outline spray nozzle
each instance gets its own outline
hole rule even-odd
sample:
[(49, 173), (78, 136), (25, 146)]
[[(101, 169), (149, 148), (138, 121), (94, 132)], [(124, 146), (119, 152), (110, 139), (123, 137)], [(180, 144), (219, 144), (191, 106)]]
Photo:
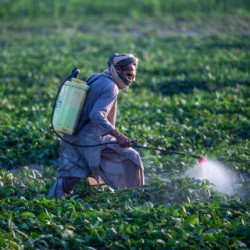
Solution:
[(139, 143), (139, 140), (133, 140), (131, 141), (132, 145), (130, 146), (135, 147), (137, 146), (137, 143)]
[(200, 158), (198, 162), (199, 162), (200, 165), (205, 164), (203, 163), (207, 162), (207, 159), (205, 157), (201, 157), (203, 158)]

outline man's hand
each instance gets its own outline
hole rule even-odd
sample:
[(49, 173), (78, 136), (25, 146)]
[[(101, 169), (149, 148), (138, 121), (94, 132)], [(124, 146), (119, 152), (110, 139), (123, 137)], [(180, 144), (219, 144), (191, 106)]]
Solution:
[(115, 129), (113, 130), (109, 133), (117, 139), (117, 142), (120, 147), (131, 147), (131, 143), (130, 139), (119, 132), (119, 131)]

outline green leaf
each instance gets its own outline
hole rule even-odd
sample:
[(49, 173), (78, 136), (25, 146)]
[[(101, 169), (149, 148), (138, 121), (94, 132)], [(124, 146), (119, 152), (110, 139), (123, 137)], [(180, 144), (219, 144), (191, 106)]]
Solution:
[(24, 217), (36, 217), (36, 215), (34, 213), (30, 212), (24, 212), (20, 214)]
[(153, 230), (154, 228), (154, 227), (151, 221), (149, 221), (148, 224), (150, 230)]
[(217, 203), (218, 202), (214, 200), (212, 204), (212, 207), (215, 208), (220, 208), (219, 204)]
[(198, 223), (199, 221), (197, 215), (191, 215), (193, 216), (189, 216), (186, 220), (186, 223), (194, 225)]
[(47, 217), (47, 212), (43, 212), (41, 213), (40, 213), (37, 217), (39, 221), (44, 221)]
[(124, 230), (124, 224), (122, 222), (120, 226), (119, 229), (123, 234)]
[(98, 232), (99, 239), (102, 240), (106, 237), (106, 235), (105, 231), (101, 228), (99, 230), (98, 228), (97, 234)]

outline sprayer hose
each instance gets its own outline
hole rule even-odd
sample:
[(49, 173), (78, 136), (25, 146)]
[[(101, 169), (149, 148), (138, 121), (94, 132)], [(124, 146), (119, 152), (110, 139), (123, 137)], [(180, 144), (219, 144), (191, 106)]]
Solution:
[[(73, 146), (82, 147), (96, 147), (111, 144), (118, 144), (116, 141), (103, 143), (92, 145), (87, 145), (77, 144), (70, 142), (62, 137), (54, 130), (53, 121), (54, 110), (55, 110), (57, 99), (61, 89), (65, 82), (75, 76), (76, 76), (76, 79), (80, 71), (76, 68), (73, 68), (70, 76), (65, 79), (60, 86), (57, 92), (53, 105), (51, 117), (51, 127), (56, 136), (62, 140), (63, 141)], [(165, 150), (162, 150), (158, 148), (149, 147), (145, 147), (137, 144), (138, 141), (136, 140), (132, 140), (131, 143), (132, 143), (131, 147), (135, 148), (139, 148), (155, 150), (165, 153), (173, 154), (177, 154), (191, 157), (199, 159), (203, 158), (202, 157), (190, 154), (186, 154), (178, 152)]]

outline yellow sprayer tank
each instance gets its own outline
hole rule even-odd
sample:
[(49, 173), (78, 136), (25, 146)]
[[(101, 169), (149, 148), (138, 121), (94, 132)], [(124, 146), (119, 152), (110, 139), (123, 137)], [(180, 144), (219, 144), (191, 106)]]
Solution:
[(85, 82), (73, 77), (71, 81), (66, 81), (62, 87), (56, 105), (54, 112), (53, 119), (53, 126), (55, 131), (61, 133), (72, 135), (78, 123), (80, 114), (83, 107), (84, 101), (89, 87)]

